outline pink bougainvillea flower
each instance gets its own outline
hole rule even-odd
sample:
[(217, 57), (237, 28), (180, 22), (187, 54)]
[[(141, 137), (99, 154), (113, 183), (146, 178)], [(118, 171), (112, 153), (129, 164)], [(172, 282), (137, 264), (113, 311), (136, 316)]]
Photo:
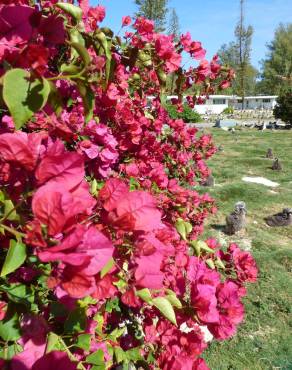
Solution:
[(82, 182), (84, 175), (84, 161), (81, 155), (77, 153), (69, 152), (65, 152), (65, 149), (61, 150), (58, 147), (58, 152), (55, 151), (55, 147), (60, 144), (57, 143), (48, 150), (46, 154), (43, 158), (38, 167), (35, 174), (39, 184), (43, 184), (46, 182), (57, 184), (62, 184), (62, 186), (66, 185), (67, 189), (72, 189)]
[(176, 71), (180, 66), (181, 65), (182, 57), (181, 55), (177, 53), (173, 53), (170, 59), (166, 61), (166, 66), (168, 70), (169, 73)]
[(44, 355), (46, 347), (46, 337), (49, 330), (46, 320), (41, 316), (29, 314), (25, 314), (21, 321), (22, 337), (20, 341), (23, 345), (23, 351), (14, 356), (11, 363), (12, 370), (24, 370), (31, 369), (34, 363)]
[[(53, 236), (63, 231), (63, 229), (75, 223), (75, 217), (79, 214), (87, 214), (90, 209), (94, 206), (94, 201), (83, 186), (82, 184), (71, 192), (67, 190), (65, 184), (52, 182), (40, 187), (34, 195), (32, 202), (32, 208), (35, 218), (43, 224), (47, 226), (49, 235)], [(85, 187), (89, 187), (86, 183)]]
[(163, 258), (160, 253), (155, 253), (148, 256), (142, 256), (136, 259), (137, 267), (135, 273), (135, 277), (137, 285), (143, 287), (153, 289), (159, 289), (163, 287), (163, 283), (164, 275), (160, 269), (160, 266)]
[(47, 226), (49, 235), (55, 235), (62, 231), (65, 224), (67, 220), (72, 215), (68, 215), (68, 210), (73, 199), (69, 192), (67, 190), (64, 194), (63, 188), (54, 186), (43, 186), (35, 193), (33, 199), (32, 203), (32, 207), (34, 215), (38, 221)]
[(193, 41), (190, 46), (190, 54), (195, 58), (193, 59), (201, 60), (205, 58), (206, 54), (206, 50), (202, 48), (201, 42)]
[(230, 81), (225, 80), (221, 82), (219, 86), (220, 89), (226, 89), (231, 86), (231, 85)]
[(31, 7), (18, 5), (12, 5), (8, 6), (2, 6), (0, 9), (0, 37), (1, 39), (0, 56), (2, 59), (5, 49), (10, 50), (15, 46), (23, 43), (28, 41), (32, 36), (33, 32), (33, 28), (30, 21), (31, 17), (35, 11), (35, 9)]
[(130, 16), (123, 16), (122, 19), (122, 25), (123, 27), (127, 26), (131, 24), (132, 20)]
[(88, 20), (92, 29), (96, 29), (98, 23), (102, 22), (105, 17), (105, 7), (100, 5), (99, 5), (95, 7), (90, 7), (88, 13)]
[(62, 18), (58, 16), (52, 15), (46, 18), (42, 18), (39, 28), (39, 32), (41, 33), (44, 38), (45, 41), (54, 44), (63, 44), (65, 40), (65, 35), (64, 22)]
[(7, 303), (3, 301), (0, 301), (0, 320), (4, 320), (2, 319), (4, 318), (6, 313)]
[(96, 289), (95, 291), (92, 295), (92, 297), (98, 300), (114, 297), (117, 293), (118, 292), (117, 288), (112, 284), (117, 281), (118, 281), (118, 279), (109, 274), (108, 274), (102, 278), (96, 280)]
[(132, 26), (136, 29), (140, 36), (143, 41), (152, 41), (154, 36), (154, 22), (151, 20), (146, 19), (143, 17), (138, 17), (135, 21), (134, 25)]
[(82, 298), (88, 296), (92, 294), (96, 291), (96, 284), (94, 276), (88, 276), (79, 271), (74, 266), (67, 265), (64, 271), (62, 276), (61, 287), (67, 292), (70, 297), (77, 298)]
[(24, 344), (23, 351), (14, 356), (11, 362), (11, 366), (12, 370), (26, 370), (34, 368), (34, 364), (35, 364), (37, 360), (41, 359), (45, 352), (46, 346), (46, 342), (45, 338), (42, 342), (36, 342), (32, 339), (30, 339)]
[(110, 240), (109, 240), (99, 231), (93, 226), (88, 229), (84, 226), (78, 225), (59, 245), (49, 248), (38, 253), (40, 259), (45, 262), (54, 261), (58, 260), (70, 265), (79, 266), (79, 272), (89, 276), (97, 274), (106, 264), (112, 256), (113, 252), (113, 246)]
[(30, 171), (34, 169), (36, 165), (41, 149), (42, 135), (38, 133), (32, 133), (28, 134), (18, 131), (14, 133), (8, 133), (0, 135), (0, 156), (4, 161), (11, 162), (19, 166), (21, 166)]
[(216, 292), (218, 302), (218, 306), (222, 313), (224, 315), (228, 316), (229, 320), (234, 324), (238, 324), (243, 321), (244, 313), (244, 309), (243, 305), (240, 301), (239, 288), (234, 282), (228, 280), (220, 284), (217, 288), (217, 294)]
[(191, 300), (193, 305), (200, 320), (206, 323), (211, 323), (219, 321), (219, 313), (217, 309), (217, 299), (215, 294), (217, 289), (213, 286), (205, 284), (197, 284), (192, 290), (191, 296)]
[(125, 196), (117, 203), (116, 210), (117, 217), (116, 222), (117, 226), (120, 222), (123, 222), (123, 226), (127, 228), (127, 224), (122, 221), (128, 220), (132, 220), (133, 221), (129, 224), (129, 228), (138, 231), (150, 231), (161, 228), (161, 212), (157, 209), (154, 198), (148, 193), (141, 191), (132, 191)]
[(238, 277), (240, 281), (245, 282), (255, 282), (257, 279), (257, 275), (258, 271), (256, 263), (254, 259), (250, 253), (246, 251), (241, 251), (239, 247), (235, 244), (231, 244), (228, 250), (231, 255), (232, 256), (236, 271)]
[(57, 351), (53, 351), (46, 354), (37, 361), (34, 364), (31, 369), (32, 370), (53, 370), (51, 369), (58, 370), (75, 370), (77, 369), (77, 365), (76, 363), (72, 363), (65, 352)]
[(205, 360), (201, 358), (199, 358), (194, 361), (192, 370), (210, 370), (210, 369), (206, 364)]
[(99, 192), (98, 196), (101, 201), (102, 201), (104, 209), (108, 211), (112, 211), (116, 208), (119, 201), (121, 199), (129, 193), (128, 187), (125, 183), (125, 182), (119, 179), (115, 178), (110, 178), (112, 179), (107, 180), (105, 184), (101, 190)]

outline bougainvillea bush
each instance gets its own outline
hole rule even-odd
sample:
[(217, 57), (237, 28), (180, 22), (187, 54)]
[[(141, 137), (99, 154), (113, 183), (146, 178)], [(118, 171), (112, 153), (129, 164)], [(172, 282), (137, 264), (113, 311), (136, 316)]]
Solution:
[[(217, 210), (214, 201), (208, 194), (201, 195), (194, 190), (197, 183), (210, 174), (204, 161), (216, 151), (209, 135), (198, 136), (195, 128), (187, 125), (180, 119), (171, 120), (164, 108), (167, 76), (175, 74), (177, 100), (170, 102), (182, 110), (184, 91), (195, 91), (187, 100), (190, 107), (203, 101), (201, 97), (229, 86), (233, 71), (221, 68), (215, 56), (210, 62), (205, 60), (205, 49), (187, 33), (175, 43), (172, 36), (155, 33), (153, 22), (142, 18), (133, 20), (127, 15), (121, 21), (121, 37), (100, 25), (106, 15), (103, 6), (92, 7), (84, 0), (77, 4), (51, 1), (4, 0), (0, 8), (0, 73), (1, 79), (0, 190), (0, 308), (1, 368), (14, 370), (133, 369), (194, 370), (207, 368), (201, 354), (213, 340), (224, 340), (233, 336), (244, 315), (242, 300), (246, 293), (245, 284), (256, 280), (257, 270), (253, 258), (234, 244), (223, 250), (215, 239), (201, 240), (205, 217)], [(195, 65), (185, 70), (182, 65), (187, 55)]]

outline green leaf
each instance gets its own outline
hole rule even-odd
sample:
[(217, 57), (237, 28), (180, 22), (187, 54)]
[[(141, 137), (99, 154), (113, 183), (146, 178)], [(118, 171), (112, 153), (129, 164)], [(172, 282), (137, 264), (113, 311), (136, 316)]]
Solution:
[(126, 327), (122, 327), (124, 328), (117, 328), (112, 331), (108, 336), (109, 339), (115, 342), (116, 342), (119, 337), (120, 337), (125, 333)]
[(141, 348), (140, 347), (136, 347), (126, 351), (126, 356), (127, 360), (135, 362), (143, 359), (140, 353)]
[(73, 42), (81, 44), (84, 46), (85, 46), (85, 41), (81, 34), (76, 28), (71, 28), (73, 29), (70, 29), (69, 33), (70, 37), (70, 41)]
[(31, 305), (34, 301), (34, 293), (32, 289), (30, 287), (23, 284), (12, 284), (9, 286), (1, 286), (1, 290), (5, 291), (7, 294), (10, 300), (16, 303), (22, 304), (28, 307), (32, 306)]
[(104, 363), (104, 354), (102, 350), (103, 349), (100, 349), (86, 357), (86, 362), (95, 365), (103, 365)]
[(84, 67), (86, 67), (90, 64), (91, 60), (90, 56), (86, 48), (80, 43), (75, 42), (71, 42), (70, 45), (77, 51), (78, 55), (82, 58), (84, 65)]
[(82, 299), (79, 299), (78, 302), (79, 307), (80, 307), (84, 308), (83, 307), (87, 308), (90, 305), (95, 305), (97, 304), (97, 300), (91, 297), (92, 296), (87, 296)]
[(143, 288), (145, 289), (142, 289), (138, 291), (136, 291), (136, 295), (144, 301), (148, 303), (151, 303), (152, 302), (152, 298), (150, 290), (147, 288)]
[(77, 308), (70, 312), (70, 313), (66, 321), (65, 320), (64, 329), (65, 333), (78, 333), (84, 331), (86, 328), (87, 321), (86, 316), (86, 309), (84, 308)]
[(82, 334), (77, 337), (77, 343), (76, 341), (75, 346), (80, 348), (86, 351), (89, 351), (90, 347), (91, 338), (91, 334)]
[(68, 312), (68, 311), (65, 305), (58, 301), (52, 301), (50, 305), (50, 311), (51, 315), (55, 317), (55, 318), (59, 318), (67, 316)]
[(57, 116), (62, 112), (63, 104), (61, 96), (59, 92), (54, 83), (50, 81), (49, 83), (50, 87), (50, 92), (48, 98), (48, 102), (56, 114)]
[(102, 278), (110, 271), (113, 266), (114, 266), (115, 262), (113, 258), (111, 258), (103, 268), (100, 273), (101, 278)]
[(54, 350), (58, 350), (63, 349), (60, 347), (62, 347), (59, 341), (59, 336), (56, 334), (52, 332), (50, 332), (49, 334), (48, 332), (47, 338), (46, 349), (46, 353), (48, 353)]
[(212, 269), (215, 269), (215, 265), (213, 260), (210, 258), (205, 261), (208, 266)]
[(206, 251), (206, 252), (214, 254), (216, 252), (208, 246), (206, 242), (200, 240), (198, 241), (197, 242), (198, 246), (199, 244), (200, 249)]
[(191, 241), (190, 242), (191, 247), (192, 246), (195, 251), (197, 256), (199, 256), (202, 250), (203, 251), (209, 253), (215, 254), (214, 253), (216, 252), (208, 246), (206, 242), (199, 240), (193, 240)]
[(183, 223), (185, 224), (186, 233), (188, 234), (191, 233), (192, 229), (192, 227), (191, 223), (187, 222)]
[(63, 63), (60, 67), (60, 71), (64, 74), (71, 76), (75, 76), (79, 74), (82, 70), (82, 68), (81, 67), (74, 64), (68, 64), (70, 65), (64, 64)]
[(78, 21), (80, 21), (82, 18), (82, 9), (69, 3), (58, 2), (55, 6), (61, 9), (66, 12), (66, 13), (70, 15)]
[(184, 219), (183, 221), (180, 217), (176, 222), (175, 225), (177, 232), (179, 233), (183, 240), (187, 240), (186, 239), (187, 234)]
[(120, 363), (124, 361), (125, 359), (126, 361), (126, 356), (125, 352), (122, 348), (118, 347), (114, 347), (114, 353), (116, 360), (117, 363)]
[(12, 240), (10, 240), (10, 246), (3, 265), (1, 272), (1, 277), (5, 276), (10, 273), (14, 271), (21, 266), (24, 262), (26, 258), (26, 246), (22, 243), (18, 241)]
[(7, 360), (11, 360), (15, 355), (23, 351), (23, 350), (22, 346), (16, 343), (14, 343), (10, 345), (4, 345), (3, 348), (0, 349), (0, 358)]
[(175, 293), (171, 291), (169, 292), (172, 292), (164, 297), (170, 302), (172, 306), (180, 309), (181, 307), (182, 309), (182, 305), (180, 301), (177, 297)]
[(4, 200), (4, 217), (8, 219), (6, 220), (13, 221), (18, 220), (19, 218), (15, 209), (14, 209), (15, 207), (13, 203), (10, 199), (6, 199), (8, 200)]
[(0, 321), (0, 337), (5, 341), (15, 341), (19, 339), (21, 335), (20, 328), (19, 319), (19, 315), (18, 313), (11, 304), (8, 304), (8, 309), (5, 316), (3, 320)]
[(152, 300), (154, 306), (171, 322), (176, 325), (177, 324), (176, 319), (175, 313), (173, 308), (170, 302), (164, 297), (157, 297)]
[(106, 306), (105, 310), (110, 313), (114, 311), (120, 312), (121, 310), (119, 306), (119, 300), (116, 296), (115, 298), (111, 299), (106, 302)]
[(12, 116), (17, 129), (21, 128), (36, 112), (43, 108), (47, 101), (50, 90), (49, 82), (45, 78), (31, 80), (30, 74), (26, 71), (22, 69), (16, 68), (17, 69), (12, 69), (5, 73), (3, 80), (3, 98)]
[(79, 81), (77, 81), (77, 86), (83, 102), (84, 111), (85, 115), (85, 121), (86, 123), (91, 120), (93, 116), (93, 112), (95, 104), (95, 97), (93, 92), (91, 88), (86, 84)]
[(226, 267), (225, 266), (221, 259), (218, 257), (217, 257), (215, 261), (215, 263), (216, 267), (220, 268), (224, 270), (225, 270)]

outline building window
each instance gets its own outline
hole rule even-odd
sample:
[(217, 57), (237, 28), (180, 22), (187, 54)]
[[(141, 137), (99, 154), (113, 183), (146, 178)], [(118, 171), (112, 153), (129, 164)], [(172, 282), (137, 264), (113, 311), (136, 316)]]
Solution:
[(242, 99), (238, 99), (237, 102), (238, 103), (242, 104), (240, 103), (242, 103)]
[(263, 99), (263, 103), (270, 103), (272, 101), (269, 99)]
[(226, 104), (226, 100), (224, 99), (213, 99), (213, 104), (216, 105)]

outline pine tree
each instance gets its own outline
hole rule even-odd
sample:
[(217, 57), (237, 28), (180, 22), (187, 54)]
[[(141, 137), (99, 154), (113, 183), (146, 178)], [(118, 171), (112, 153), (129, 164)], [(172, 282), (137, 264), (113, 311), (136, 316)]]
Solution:
[(168, 12), (167, 6), (168, 0), (135, 0), (135, 3), (139, 8), (136, 14), (138, 16), (142, 16), (148, 19), (150, 19), (154, 21), (155, 27), (155, 31), (158, 32), (164, 32), (166, 28), (165, 28), (167, 12)]
[(175, 8), (172, 8), (171, 10), (170, 19), (169, 17), (168, 34), (170, 35), (174, 35), (175, 42), (176, 41), (178, 41), (180, 33), (180, 28), (178, 15), (177, 14)]
[(244, 0), (240, 0), (240, 18), (237, 26), (236, 27), (235, 32), (236, 42), (238, 50), (238, 65), (237, 76), (239, 83), (239, 94), (242, 99), (242, 110), (244, 107), (244, 99), (246, 95), (247, 85), (247, 75), (248, 67), (250, 64), (251, 45), (253, 32), (253, 28), (251, 26), (245, 27), (244, 22)]
[[(168, 27), (168, 34), (174, 36), (174, 40), (177, 41), (179, 40), (180, 32), (180, 28), (178, 15), (177, 14), (175, 8), (172, 8), (170, 12), (169, 22)], [(173, 73), (169, 76), (167, 86), (168, 84), (168, 90), (170, 94), (173, 94), (175, 87), (175, 82), (176, 80), (175, 73)]]
[(262, 79), (259, 83), (259, 89), (261, 93), (275, 94), (279, 94), (281, 90), (292, 87), (292, 23), (286, 25), (282, 24), (276, 29), (274, 39), (267, 45), (268, 49), (268, 53), (266, 59), (262, 63), (263, 70)]
[(256, 79), (258, 75), (258, 71), (252, 66), (250, 59), (253, 30), (252, 26), (245, 27), (244, 22), (244, 0), (240, 0), (240, 18), (234, 32), (235, 36), (235, 40), (222, 46), (218, 52), (222, 64), (230, 66), (235, 70), (236, 78), (230, 91), (233, 94), (239, 95), (242, 99), (242, 108), (244, 108), (244, 100), (246, 95), (255, 93), (256, 85)]

